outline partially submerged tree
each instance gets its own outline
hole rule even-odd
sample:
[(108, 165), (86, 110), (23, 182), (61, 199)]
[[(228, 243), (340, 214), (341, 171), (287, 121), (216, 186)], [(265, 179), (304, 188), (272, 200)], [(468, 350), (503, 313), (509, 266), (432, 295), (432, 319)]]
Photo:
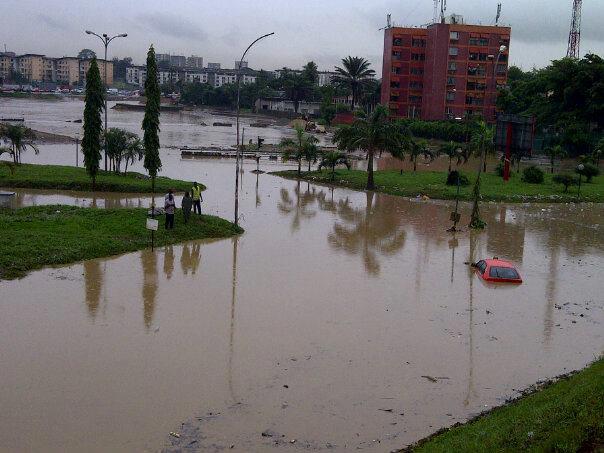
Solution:
[(453, 141), (449, 142), (445, 143), (439, 148), (439, 153), (447, 156), (449, 160), (448, 169), (449, 174), (452, 170), (452, 162), (455, 158), (456, 166), (458, 166), (463, 162), (464, 164), (468, 159), (468, 155), (461, 144)]
[(348, 170), (350, 170), (351, 165), (345, 153), (338, 151), (330, 151), (323, 154), (320, 162), (318, 166), (318, 171), (325, 167), (331, 168), (331, 179), (333, 182), (335, 175), (335, 167), (339, 165), (345, 165)]
[(338, 150), (347, 151), (364, 150), (367, 154), (367, 190), (375, 189), (373, 163), (375, 152), (384, 151), (390, 152), (394, 157), (401, 158), (408, 147), (408, 136), (395, 124), (389, 121), (387, 108), (379, 104), (372, 113), (358, 112), (352, 124), (340, 126), (334, 134), (333, 140), (338, 146)]
[(561, 159), (567, 156), (567, 153), (561, 145), (554, 145), (556, 146), (549, 147), (544, 150), (545, 154), (550, 158), (550, 171), (552, 175), (554, 171), (555, 158)]
[(40, 151), (33, 141), (37, 138), (35, 132), (31, 129), (21, 125), (4, 124), (0, 124), (0, 139), (6, 142), (10, 145), (10, 153), (15, 164), (21, 163), (21, 154), (29, 148), (33, 149), (36, 155)]
[(413, 171), (415, 172), (417, 169), (417, 161), (418, 157), (423, 155), (425, 159), (431, 162), (436, 158), (436, 154), (429, 146), (427, 141), (423, 140), (412, 140), (411, 145), (409, 151), (410, 158), (413, 163)]
[(283, 138), (279, 145), (283, 152), (283, 159), (288, 160), (295, 159), (298, 163), (298, 175), (301, 175), (301, 163), (303, 159), (307, 160), (309, 165), (308, 170), (309, 172), (312, 163), (316, 162), (319, 152), (317, 147), (318, 139), (311, 134), (307, 134), (301, 125), (296, 125), (296, 138)]
[(155, 52), (152, 44), (147, 55), (147, 78), (145, 82), (145, 94), (146, 98), (145, 115), (142, 124), (142, 128), (144, 131), (144, 167), (148, 172), (151, 179), (152, 193), (155, 194), (155, 181), (157, 174), (161, 169), (162, 165), (159, 153), (160, 144), (159, 140), (160, 110), (160, 102), (161, 98)]
[(356, 57), (348, 56), (342, 60), (342, 67), (335, 67), (336, 74), (333, 79), (333, 83), (341, 87), (349, 89), (352, 95), (352, 108), (354, 108), (363, 89), (372, 83), (372, 80), (375, 75), (375, 71), (370, 68), (370, 63), (365, 59), (361, 57)]
[(480, 157), (480, 161), (476, 179), (473, 190), (473, 204), (470, 223), (470, 228), (481, 229), (485, 227), (485, 222), (481, 219), (479, 207), (481, 174), (486, 158), (487, 151), (493, 148), (493, 143), (494, 135), (493, 128), (485, 123), (484, 121), (480, 121), (477, 126), (471, 138), (471, 145), (476, 154)]
[(92, 179), (94, 188), (96, 181), (96, 177), (100, 167), (102, 140), (102, 121), (101, 114), (104, 109), (104, 101), (105, 91), (96, 59), (97, 58), (93, 58), (86, 76), (86, 87), (84, 117), (83, 125), (84, 133), (82, 141), (82, 151), (84, 155), (84, 163), (87, 173)]

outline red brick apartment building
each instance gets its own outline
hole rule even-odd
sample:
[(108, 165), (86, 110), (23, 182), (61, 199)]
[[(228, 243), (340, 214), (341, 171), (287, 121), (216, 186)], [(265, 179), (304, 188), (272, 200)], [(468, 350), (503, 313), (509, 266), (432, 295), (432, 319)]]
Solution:
[(381, 103), (389, 106), (392, 115), (396, 117), (430, 120), (457, 119), (473, 114), (480, 114), (490, 122), (496, 119), (495, 104), (498, 86), (504, 86), (507, 80), (508, 58), (511, 31), (510, 27), (470, 25), (459, 23), (435, 23), (423, 28), (411, 28), (393, 27), (385, 29)]

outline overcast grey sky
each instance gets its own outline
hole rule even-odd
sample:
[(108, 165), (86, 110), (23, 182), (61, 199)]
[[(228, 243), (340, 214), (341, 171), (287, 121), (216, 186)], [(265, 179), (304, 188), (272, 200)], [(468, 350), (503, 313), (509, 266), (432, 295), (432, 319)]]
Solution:
[[(248, 57), (252, 68), (276, 69), (284, 66), (299, 67), (312, 58), (322, 70), (329, 70), (345, 56), (356, 55), (368, 58), (380, 74), (383, 48), (383, 31), (377, 30), (385, 25), (387, 13), (391, 13), (396, 25), (421, 25), (432, 20), (433, 0), (224, 0), (220, 1), (194, 0), (110, 0), (100, 1), (48, 0), (41, 2), (34, 0), (0, 0), (0, 47), (20, 53), (40, 53), (52, 56), (75, 55), (81, 49), (87, 47), (102, 55), (101, 41), (84, 34), (85, 29), (112, 34), (128, 32), (128, 38), (115, 40), (110, 46), (110, 56), (131, 56), (136, 63), (142, 63), (149, 45), (153, 43), (157, 52), (203, 56), (205, 62), (220, 62), (225, 67), (232, 67), (244, 48), (258, 35), (273, 31), (277, 34), (257, 45)], [(498, 1), (503, 3), (501, 22), (512, 25), (511, 62), (526, 69), (547, 65), (551, 60), (565, 55), (570, 21), (572, 0), (448, 0), (448, 13), (462, 14), (467, 23), (493, 23)], [(581, 53), (592, 52), (604, 55), (604, 0), (586, 0), (584, 4)]]

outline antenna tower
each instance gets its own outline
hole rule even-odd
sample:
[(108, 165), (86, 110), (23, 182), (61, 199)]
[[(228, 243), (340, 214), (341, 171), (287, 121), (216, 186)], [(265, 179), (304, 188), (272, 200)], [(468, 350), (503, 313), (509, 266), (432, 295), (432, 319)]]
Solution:
[(582, 0), (573, 0), (573, 8), (571, 24), (568, 41), (567, 57), (576, 59), (580, 58), (580, 39), (581, 17), (581, 12)]

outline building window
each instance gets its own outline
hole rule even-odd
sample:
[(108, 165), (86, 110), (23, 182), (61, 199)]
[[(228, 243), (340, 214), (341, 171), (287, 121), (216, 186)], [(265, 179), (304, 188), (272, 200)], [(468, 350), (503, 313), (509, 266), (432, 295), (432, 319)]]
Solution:
[(422, 89), (423, 87), (423, 83), (418, 81), (412, 81), (409, 83), (409, 87), (413, 89)]
[(456, 62), (449, 62), (448, 65), (448, 69), (449, 73), (455, 73), (457, 68), (456, 67)]
[(390, 97), (390, 101), (395, 102), (397, 102), (399, 100), (399, 96), (397, 95), (391, 95)]
[(482, 66), (479, 66), (475, 67), (468, 67), (467, 74), (471, 76), (482, 77), (486, 76), (486, 68)]
[(402, 46), (402, 38), (394, 38), (393, 41), (393, 46)]
[(412, 38), (412, 47), (426, 47), (426, 42), (424, 39), (416, 38)]
[(414, 75), (423, 75), (424, 73), (424, 72), (423, 68), (413, 67), (410, 68), (410, 73)]
[(507, 66), (504, 64), (498, 64), (496, 70), (497, 74), (505, 74), (507, 70)]
[(453, 32), (450, 32), (450, 40), (458, 40), (459, 38), (459, 33), (455, 31), (451, 31)]
[(416, 61), (425, 61), (425, 54), (421, 54), (413, 53), (411, 55), (411, 60)]
[(488, 38), (470, 38), (469, 41), (469, 45), (474, 46), (487, 46), (489, 45), (489, 41)]
[(453, 77), (447, 77), (447, 85), (455, 86), (456, 82), (455, 78)]
[(454, 101), (455, 99), (455, 92), (453, 91), (448, 91), (446, 94), (446, 100), (449, 101)]
[(401, 52), (399, 51), (393, 51), (392, 56), (393, 54), (393, 60), (400, 60), (401, 58)]
[(410, 95), (409, 98), (409, 102), (414, 103), (421, 103), (422, 101), (422, 97), (420, 96), (414, 95)]
[(401, 68), (399, 67), (392, 67), (391, 73), (392, 72), (394, 74), (400, 74), (401, 72)]
[(450, 47), (449, 50), (449, 56), (457, 56), (459, 51), (457, 47)]
[(396, 81), (394, 81), (390, 83), (390, 87), (393, 88), (400, 88), (400, 82)]

